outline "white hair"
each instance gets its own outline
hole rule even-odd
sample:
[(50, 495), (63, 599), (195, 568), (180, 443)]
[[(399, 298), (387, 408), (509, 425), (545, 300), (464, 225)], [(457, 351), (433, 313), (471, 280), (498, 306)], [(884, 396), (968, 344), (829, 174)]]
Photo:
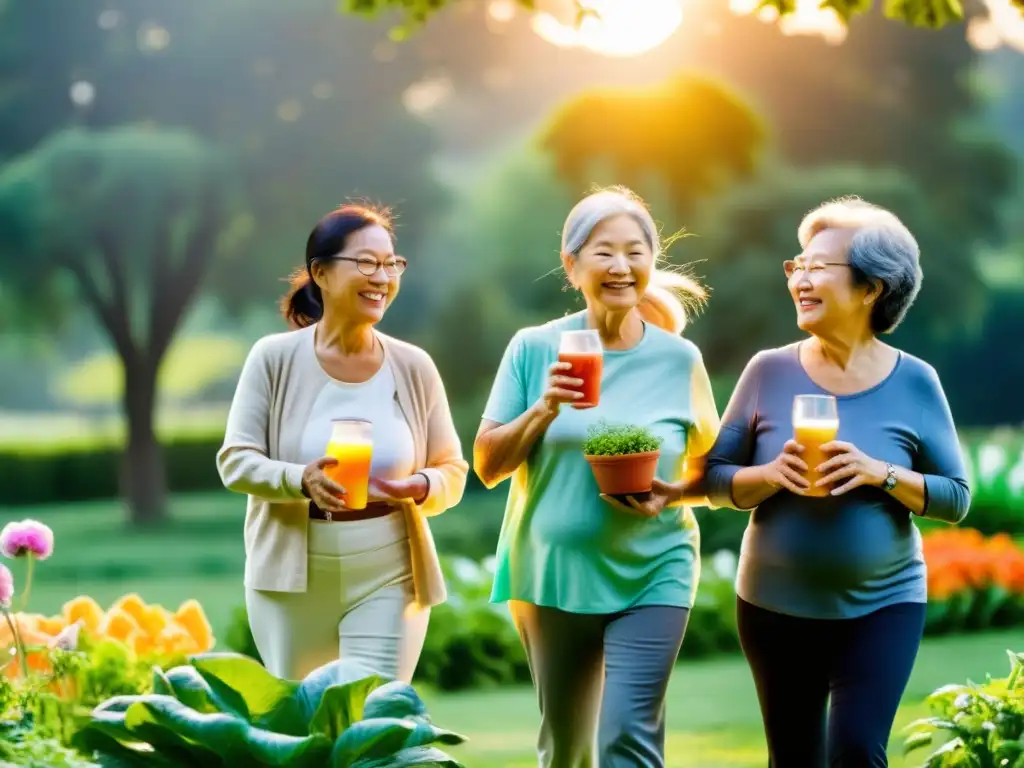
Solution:
[(854, 196), (848, 196), (826, 202), (805, 216), (798, 228), (798, 239), (802, 248), (806, 248), (815, 235), (827, 229), (844, 229), (854, 231), (847, 252), (847, 258), (856, 282), (867, 285), (881, 282), (882, 292), (871, 311), (871, 327), (874, 334), (890, 333), (899, 326), (919, 292), (922, 279), (919, 246), (911, 233), (894, 213)]
[(638, 308), (644, 319), (674, 334), (682, 333), (688, 321), (688, 309), (700, 306), (708, 296), (705, 290), (698, 282), (684, 274), (656, 267), (663, 254), (661, 240), (657, 226), (644, 202), (635, 193), (624, 187), (618, 186), (592, 193), (578, 202), (568, 214), (562, 233), (562, 252), (576, 258), (598, 225), (609, 218), (620, 215), (629, 215), (637, 222), (654, 256), (655, 263), (648, 286)]

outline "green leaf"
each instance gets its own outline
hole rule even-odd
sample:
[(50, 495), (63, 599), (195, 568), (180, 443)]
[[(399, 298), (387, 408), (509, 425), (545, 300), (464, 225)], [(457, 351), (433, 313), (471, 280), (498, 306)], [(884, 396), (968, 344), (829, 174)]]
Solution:
[(293, 696), (297, 702), (305, 722), (310, 723), (320, 705), (321, 700), (328, 689), (335, 686), (341, 686), (367, 680), (367, 693), (380, 685), (385, 681), (362, 663), (355, 660), (340, 659), (321, 666), (308, 675), (298, 686)]
[(83, 754), (90, 755), (96, 753), (100, 764), (105, 768), (177, 768), (177, 764), (167, 758), (156, 753), (147, 745), (138, 743), (134, 746), (126, 745), (113, 736), (91, 727), (87, 727), (72, 736), (71, 746)]
[(250, 722), (261, 721), (286, 704), (298, 688), (298, 684), (276, 678), (255, 660), (241, 654), (227, 653), (211, 653), (198, 655), (189, 659), (192, 665), (207, 683), (221, 711), (225, 710)]
[(153, 693), (164, 695), (174, 695), (172, 686), (165, 674), (159, 667), (154, 666), (152, 670), (153, 676), (152, 685)]
[[(221, 710), (217, 698), (210, 686), (194, 666), (183, 665), (171, 669), (162, 677), (170, 689), (169, 694), (196, 711), (206, 713), (212, 713)], [(157, 690), (154, 685), (154, 693), (162, 693)]]
[(400, 750), (393, 755), (383, 759), (361, 760), (353, 764), (351, 768), (402, 768), (406, 766), (429, 766), (439, 768), (465, 768), (460, 762), (443, 751), (433, 747), (425, 746), (418, 746)]
[(202, 746), (219, 756), (227, 763), (236, 762), (249, 766), (254, 760), (263, 765), (293, 767), (322, 765), (330, 753), (330, 742), (319, 734), (302, 737), (289, 736), (254, 727), (237, 717), (224, 714), (207, 714), (199, 713), (171, 697), (151, 695), (132, 705), (125, 716), (125, 726), (134, 734), (152, 733), (154, 727), (164, 728), (189, 741)]
[(359, 760), (387, 758), (404, 748), (423, 746), (436, 742), (447, 744), (459, 744), (465, 741), (465, 737), (420, 720), (393, 718), (363, 719), (345, 731), (335, 743), (331, 758), (331, 765), (337, 768), (350, 765)]
[(426, 712), (425, 704), (412, 686), (401, 681), (392, 681), (378, 687), (367, 696), (363, 709), (362, 718), (368, 719), (381, 718), (403, 718), (424, 716)]
[(333, 743), (347, 728), (364, 717), (364, 704), (368, 695), (378, 683), (378, 678), (366, 678), (349, 683), (328, 688), (322, 697), (309, 726), (309, 733), (322, 733)]
[(923, 747), (931, 745), (932, 741), (932, 734), (924, 732), (913, 734), (906, 739), (903, 745), (903, 751), (904, 755), (908, 754), (913, 751)]

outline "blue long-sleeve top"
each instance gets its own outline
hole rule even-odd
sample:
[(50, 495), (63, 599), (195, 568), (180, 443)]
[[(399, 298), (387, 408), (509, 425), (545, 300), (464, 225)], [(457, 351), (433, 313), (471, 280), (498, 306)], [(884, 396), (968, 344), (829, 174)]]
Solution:
[[(765, 609), (808, 618), (854, 618), (896, 603), (927, 602), (926, 573), (921, 538), (910, 510), (880, 488), (862, 486), (837, 497), (803, 497), (782, 489), (753, 509), (743, 538), (736, 585), (739, 598)], [(922, 360), (902, 352), (892, 372), (878, 385), (856, 394), (837, 396), (840, 426), (837, 439), (852, 443), (868, 456), (921, 473), (925, 478), (926, 504), (923, 516), (957, 524), (966, 516), (971, 499), (963, 457), (948, 403), (935, 370)], [(746, 366), (723, 416), (720, 434), (708, 457), (707, 484), (712, 505), (737, 509), (732, 497), (732, 479), (740, 468), (770, 463), (793, 436), (792, 415), (794, 397), (799, 394), (829, 394), (810, 379), (799, 360), (799, 343), (758, 353)]]

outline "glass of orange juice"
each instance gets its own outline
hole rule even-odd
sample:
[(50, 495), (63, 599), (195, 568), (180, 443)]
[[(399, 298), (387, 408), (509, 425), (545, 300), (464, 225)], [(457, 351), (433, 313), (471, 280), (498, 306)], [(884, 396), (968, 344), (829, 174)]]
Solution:
[(829, 395), (797, 395), (794, 400), (793, 411), (794, 440), (804, 448), (801, 458), (805, 461), (808, 467), (806, 477), (811, 487), (804, 493), (809, 496), (824, 497), (829, 496), (829, 489), (825, 487), (815, 487), (815, 483), (823, 476), (815, 471), (816, 467), (831, 457), (821, 450), (821, 446), (836, 439), (839, 427), (838, 407), (836, 397)]
[(346, 489), (343, 500), (346, 507), (353, 510), (360, 510), (366, 508), (372, 453), (372, 423), (366, 420), (356, 419), (332, 419), (332, 433), (324, 454), (337, 460), (337, 464), (324, 468), (325, 474)]

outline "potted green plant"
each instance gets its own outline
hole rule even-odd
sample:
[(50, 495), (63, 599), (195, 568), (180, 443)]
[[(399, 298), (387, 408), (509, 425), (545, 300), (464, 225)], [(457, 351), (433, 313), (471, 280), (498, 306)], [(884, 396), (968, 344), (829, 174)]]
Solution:
[(583, 446), (584, 455), (590, 465), (601, 493), (616, 496), (645, 493), (651, 490), (658, 462), (662, 440), (646, 427), (628, 424), (612, 424), (602, 421), (588, 428), (588, 436)]

